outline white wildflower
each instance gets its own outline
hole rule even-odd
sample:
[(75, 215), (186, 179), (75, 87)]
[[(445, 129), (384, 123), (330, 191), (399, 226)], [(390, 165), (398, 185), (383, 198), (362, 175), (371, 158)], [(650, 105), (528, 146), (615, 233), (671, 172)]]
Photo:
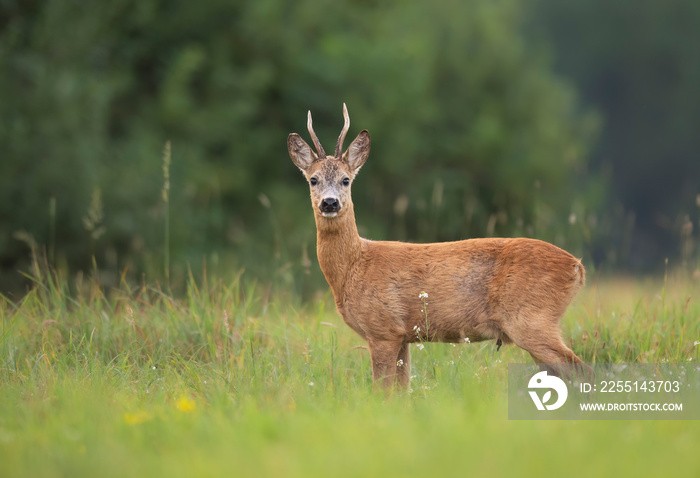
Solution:
[(427, 299), (429, 297), (427, 292), (423, 291), (419, 294), (419, 299)]
[(695, 341), (694, 344), (694, 346), (696, 346), (700, 345), (700, 341)]
[(418, 343), (420, 344), (417, 344), (417, 348), (420, 350), (423, 350), (424, 349), (424, 345), (422, 343)]
[(470, 343), (470, 341), (469, 337), (465, 337), (464, 339), (465, 343)]
[(401, 359), (400, 358), (397, 362), (397, 367), (400, 367), (404, 365), (404, 361)]
[(312, 387), (314, 386), (314, 382), (309, 382), (309, 384), (308, 385)]

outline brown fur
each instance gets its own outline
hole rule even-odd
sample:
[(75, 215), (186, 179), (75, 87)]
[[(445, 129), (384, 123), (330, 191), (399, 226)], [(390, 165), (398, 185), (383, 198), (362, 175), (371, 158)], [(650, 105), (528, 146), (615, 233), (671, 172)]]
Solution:
[[(567, 307), (585, 281), (585, 272), (581, 261), (554, 245), (538, 240), (523, 238), (472, 239), (454, 242), (423, 244), (368, 240), (360, 237), (357, 230), (349, 185), (343, 186), (343, 178), (352, 181), (369, 154), (370, 141), (368, 132), (363, 130), (340, 159), (332, 156), (320, 159), (297, 134), (290, 135), (288, 141), (290, 157), (310, 182), (313, 177), (317, 183), (310, 188), (317, 229), (317, 253), (320, 266), (332, 290), (338, 311), (349, 326), (367, 341), (371, 356), (374, 381), (389, 387), (396, 379), (404, 388), (410, 381), (410, 361), (409, 344), (416, 341), (471, 342), (493, 339), (505, 344), (514, 343), (530, 353), (535, 362), (542, 364), (581, 364), (581, 360), (563, 343), (558, 324)], [(330, 197), (337, 200), (341, 206), (337, 213), (324, 214), (321, 201)], [(542, 365), (557, 373), (569, 374), (565, 366)], [(427, 304), (427, 320), (423, 311), (424, 299)], [(423, 291), (429, 295), (427, 299), (418, 298)], [(310, 133), (314, 136), (309, 118)]]

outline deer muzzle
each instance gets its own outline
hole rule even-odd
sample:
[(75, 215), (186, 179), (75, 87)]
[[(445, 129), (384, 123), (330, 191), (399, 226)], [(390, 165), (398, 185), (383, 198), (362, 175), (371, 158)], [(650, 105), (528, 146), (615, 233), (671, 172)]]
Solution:
[(320, 203), (319, 208), (324, 217), (333, 217), (341, 210), (341, 205), (337, 198), (329, 197), (323, 199)]

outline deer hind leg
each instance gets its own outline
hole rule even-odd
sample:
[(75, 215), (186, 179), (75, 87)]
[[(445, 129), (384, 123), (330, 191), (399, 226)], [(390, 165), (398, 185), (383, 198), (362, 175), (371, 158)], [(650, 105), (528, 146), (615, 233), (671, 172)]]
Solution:
[[(587, 365), (569, 348), (565, 345), (561, 337), (561, 333), (558, 327), (558, 320), (554, 321), (533, 320), (521, 323), (524, 327), (511, 327), (506, 332), (515, 344), (529, 353), (540, 368), (560, 377), (571, 379), (586, 379), (592, 376), (592, 369)], [(541, 327), (534, 324), (547, 323), (547, 327)]]
[[(595, 374), (592, 368), (583, 362), (562, 342), (559, 350), (551, 353), (543, 352), (539, 350), (535, 352), (528, 351), (541, 370), (546, 370), (550, 374), (573, 381), (579, 381), (592, 382), (595, 378)], [(559, 357), (565, 358), (553, 361), (555, 355)]]
[[(372, 365), (374, 383), (380, 385), (385, 389), (392, 387), (396, 380), (398, 368), (397, 363), (404, 344), (400, 341), (379, 341), (375, 342), (368, 342)], [(406, 366), (404, 362), (402, 369)], [(406, 349), (408, 348), (408, 344), (406, 344)], [(408, 352), (405, 357), (408, 358)]]
[(530, 354), (535, 362), (539, 365), (540, 369), (549, 371), (551, 374), (566, 378), (572, 378), (572, 374), (576, 372), (577, 368), (583, 369), (583, 363), (575, 353), (564, 344), (560, 337), (557, 336), (556, 340), (552, 340), (551, 342), (539, 343), (526, 349)]

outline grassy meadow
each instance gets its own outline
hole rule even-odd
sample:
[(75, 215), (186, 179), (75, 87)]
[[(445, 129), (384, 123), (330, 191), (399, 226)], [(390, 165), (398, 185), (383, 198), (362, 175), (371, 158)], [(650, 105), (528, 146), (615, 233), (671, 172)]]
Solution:
[[(69, 287), (66, 280), (36, 270), (33, 289), (19, 303), (0, 298), (0, 475), (4, 477), (113, 476), (540, 476), (651, 476), (665, 474), (694, 477), (700, 473), (700, 425), (691, 421), (509, 421), (507, 417), (507, 363), (531, 361), (527, 354), (511, 345), (497, 352), (494, 342), (458, 345), (432, 344), (413, 348), (411, 392), (388, 394), (373, 392), (368, 351), (335, 311), (330, 293), (306, 305), (280, 288), (259, 284), (246, 278), (190, 280), (185, 296), (175, 298), (159, 286), (101, 288), (96, 279)], [(590, 279), (563, 319), (564, 336), (581, 358), (589, 362), (699, 362), (700, 338), (700, 280), (681, 276), (659, 281)]]

